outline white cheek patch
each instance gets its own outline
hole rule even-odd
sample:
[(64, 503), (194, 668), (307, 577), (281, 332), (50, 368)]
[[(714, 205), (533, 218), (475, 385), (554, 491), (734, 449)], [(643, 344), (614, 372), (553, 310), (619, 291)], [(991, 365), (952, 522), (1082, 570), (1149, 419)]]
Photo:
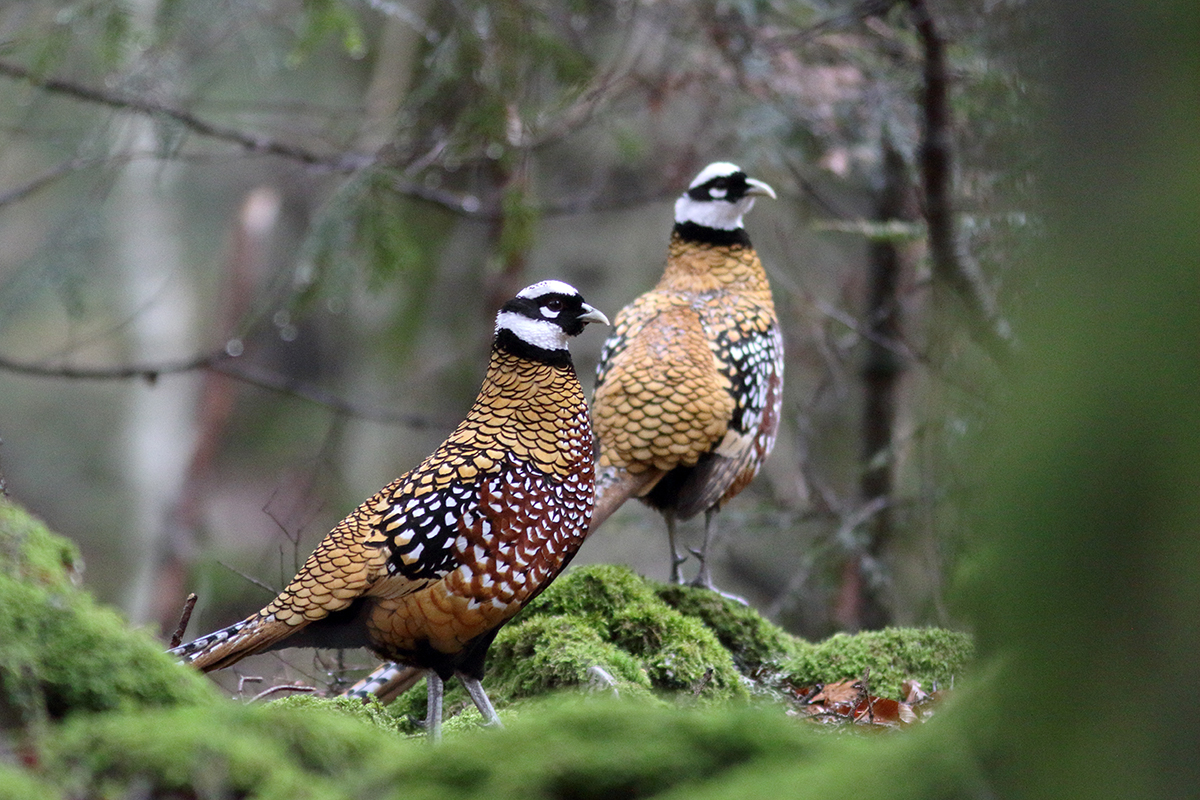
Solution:
[(524, 342), (548, 351), (566, 350), (568, 339), (563, 329), (553, 322), (542, 320), (535, 320), (510, 311), (502, 311), (497, 316), (496, 331), (503, 329), (510, 331)]
[(733, 203), (723, 200), (714, 200), (696, 201), (685, 193), (675, 203), (675, 222), (680, 223), (694, 223), (708, 228), (724, 230), (736, 230), (743, 227), (743, 215), (752, 208), (755, 199), (752, 195)]

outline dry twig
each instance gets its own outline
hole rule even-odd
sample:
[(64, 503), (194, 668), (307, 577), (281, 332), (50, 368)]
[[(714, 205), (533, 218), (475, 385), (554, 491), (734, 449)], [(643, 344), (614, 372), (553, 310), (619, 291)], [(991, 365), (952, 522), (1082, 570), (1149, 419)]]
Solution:
[(178, 647), (181, 643), (191, 616), (197, 601), (198, 597), (195, 593), (189, 593), (185, 601), (178, 625), (171, 637), (170, 642), (170, 648)]

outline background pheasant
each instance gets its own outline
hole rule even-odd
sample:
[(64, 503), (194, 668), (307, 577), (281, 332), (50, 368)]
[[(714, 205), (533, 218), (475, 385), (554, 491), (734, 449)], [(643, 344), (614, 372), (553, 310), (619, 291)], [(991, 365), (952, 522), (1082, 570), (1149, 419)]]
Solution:
[(449, 438), (418, 466), (363, 503), (328, 534), (285, 589), (265, 608), (244, 620), (170, 651), (204, 671), (226, 667), (252, 654), (283, 647), (367, 648), (386, 659), (425, 670), (429, 688), (429, 731), (439, 736), (443, 681), (458, 674), (486, 721), (499, 722), (481, 683), (486, 653), (497, 631), (561, 572), (585, 538), (593, 505), (593, 439), (584, 396), (567, 349), (568, 337), (580, 334), (588, 322), (608, 322), (604, 315), (585, 303), (574, 288), (560, 281), (543, 281), (523, 290), (500, 309), (487, 373), (474, 405)]
[(783, 369), (783, 345), (766, 274), (743, 226), (743, 217), (758, 196), (776, 197), (770, 186), (749, 177), (735, 164), (717, 162), (702, 170), (675, 204), (675, 220), (665, 271), (657, 286), (621, 310), (601, 356), (592, 408), (599, 449), (596, 507), (591, 524), (593, 530), (632, 495), (664, 513), (670, 542), (672, 582), (681, 582), (680, 566), (686, 559), (676, 548), (675, 522), (705, 512), (705, 532), (696, 584), (713, 588), (707, 555), (716, 510), (750, 483), (773, 447), (780, 416)]

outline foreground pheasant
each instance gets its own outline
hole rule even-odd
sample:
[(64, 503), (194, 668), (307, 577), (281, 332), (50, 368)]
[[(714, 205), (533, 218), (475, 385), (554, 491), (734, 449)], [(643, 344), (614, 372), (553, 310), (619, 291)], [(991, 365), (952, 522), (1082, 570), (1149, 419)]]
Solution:
[(585, 303), (574, 287), (559, 281), (544, 281), (524, 289), (499, 310), (488, 370), (477, 399), (464, 420), (438, 449), (415, 468), (363, 503), (330, 532), (283, 591), (262, 610), (240, 622), (170, 651), (205, 672), (226, 667), (252, 654), (284, 647), (367, 648), (383, 658), (426, 671), (429, 694), (427, 725), (431, 738), (439, 738), (444, 681), (457, 674), (488, 724), (500, 723), (481, 684), (486, 653), (499, 629), (563, 570), (586, 536), (593, 507), (593, 438), (584, 396), (567, 349), (568, 338), (580, 334), (588, 322), (609, 323), (603, 314)]
[(595, 429), (600, 443), (596, 505), (591, 525), (593, 530), (632, 495), (662, 512), (666, 520), (672, 561), (671, 581), (681, 583), (680, 565), (686, 560), (676, 549), (675, 523), (705, 511), (705, 532), (695, 584), (713, 589), (707, 553), (716, 511), (753, 479), (774, 445), (782, 401), (783, 345), (767, 277), (742, 223), (757, 197), (776, 197), (769, 185), (749, 177), (735, 164), (717, 162), (703, 169), (675, 204), (675, 222), (664, 273), (657, 286), (620, 311), (602, 353), (592, 407)]

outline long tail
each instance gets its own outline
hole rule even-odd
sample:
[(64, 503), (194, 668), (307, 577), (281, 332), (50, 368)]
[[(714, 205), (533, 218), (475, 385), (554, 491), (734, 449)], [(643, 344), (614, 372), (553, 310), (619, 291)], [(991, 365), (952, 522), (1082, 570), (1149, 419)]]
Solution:
[(182, 660), (206, 672), (227, 667), (248, 656), (258, 653), (295, 632), (296, 628), (276, 620), (273, 615), (264, 616), (257, 613), (246, 619), (167, 651)]
[(418, 668), (399, 664), (393, 662), (382, 665), (344, 692), (342, 696), (366, 699), (373, 695), (383, 704), (387, 704), (419, 682), (425, 671)]
[(588, 532), (589, 537), (613, 513), (630, 498), (647, 494), (665, 473), (652, 468), (640, 473), (632, 474), (621, 468), (609, 466), (605, 467), (597, 466), (595, 485), (595, 504)]

